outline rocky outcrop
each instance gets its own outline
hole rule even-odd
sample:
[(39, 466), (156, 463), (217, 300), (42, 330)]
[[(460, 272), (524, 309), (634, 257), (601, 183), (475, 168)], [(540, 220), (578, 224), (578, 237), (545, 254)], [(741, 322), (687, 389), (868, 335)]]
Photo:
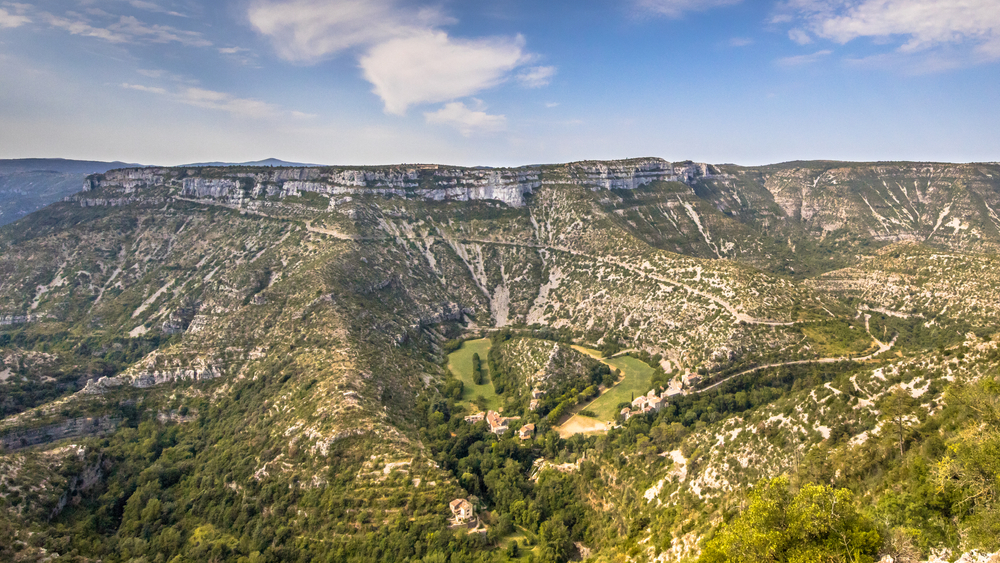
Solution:
[(169, 173), (171, 169), (163, 168), (134, 168), (130, 169), (118, 169), (109, 171), (104, 174), (90, 175), (84, 182), (83, 191), (89, 191), (108, 186), (123, 188), (129, 193), (140, 188), (164, 184), (164, 176)]
[(79, 203), (81, 207), (118, 207), (136, 204), (157, 205), (161, 205), (168, 201), (164, 197), (133, 197), (111, 198), (86, 198), (78, 196), (70, 196), (63, 199), (64, 202), (73, 203)]
[(474, 309), (467, 307), (463, 307), (457, 303), (450, 302), (442, 304), (435, 310), (429, 312), (421, 316), (411, 328), (415, 330), (424, 326), (452, 321), (461, 321), (464, 315), (470, 315), (474, 314)]
[[(102, 480), (104, 474), (102, 468), (103, 456), (99, 456), (96, 462), (84, 468), (80, 474), (70, 480), (66, 489), (49, 515), (49, 520), (51, 520), (60, 514), (71, 498), (81, 493), (85, 492)], [(77, 497), (74, 502), (79, 502), (79, 497)]]
[(10, 314), (6, 315), (0, 315), (0, 326), (7, 326), (37, 322), (42, 318), (42, 316), (33, 314)]
[(215, 365), (208, 364), (203, 366), (183, 368), (155, 370), (149, 369), (132, 372), (110, 377), (101, 377), (95, 380), (90, 380), (81, 392), (87, 394), (102, 394), (111, 389), (125, 385), (137, 388), (147, 388), (157, 385), (185, 380), (198, 381), (212, 380), (223, 376), (223, 370)]
[(8, 451), (36, 445), (49, 443), (63, 439), (104, 434), (115, 430), (120, 423), (121, 419), (111, 417), (89, 418), (71, 418), (61, 423), (35, 428), (17, 430), (4, 435), (0, 436), (0, 445), (4, 450)]
[(171, 312), (167, 320), (164, 321), (161, 326), (163, 333), (169, 335), (183, 333), (188, 329), (199, 310), (201, 302), (186, 306), (180, 307)]

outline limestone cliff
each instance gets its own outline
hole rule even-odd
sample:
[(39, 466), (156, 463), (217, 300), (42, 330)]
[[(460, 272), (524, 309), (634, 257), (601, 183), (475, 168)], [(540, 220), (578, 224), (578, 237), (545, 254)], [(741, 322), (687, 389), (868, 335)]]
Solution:
[[(240, 205), (247, 199), (282, 198), (310, 193), (332, 196), (357, 195), (361, 194), (420, 198), (436, 201), (495, 200), (517, 208), (525, 205), (525, 197), (543, 185), (572, 184), (594, 189), (634, 189), (656, 181), (676, 181), (692, 183), (701, 179), (722, 177), (710, 165), (687, 162), (675, 165), (658, 157), (617, 161), (588, 161), (556, 166), (531, 166), (516, 168), (466, 168), (429, 165), (407, 165), (355, 168), (329, 167), (301, 168), (272, 168), (122, 169), (88, 177), (84, 185), (84, 192), (102, 188), (113, 188), (127, 195), (143, 188), (163, 186), (173, 188), (179, 196), (189, 198), (223, 200)], [(108, 205), (87, 198), (81, 205)], [(117, 205), (133, 202), (123, 199)]]

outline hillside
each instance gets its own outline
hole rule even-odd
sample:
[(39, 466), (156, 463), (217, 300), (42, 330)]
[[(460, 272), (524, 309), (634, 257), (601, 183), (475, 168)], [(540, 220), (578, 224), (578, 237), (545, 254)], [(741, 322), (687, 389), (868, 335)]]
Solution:
[[(493, 169), (440, 166), (324, 167), (212, 166), (120, 169), (89, 175), (83, 190), (0, 230), (0, 528), (15, 538), (0, 556), (33, 561), (54, 552), (78, 560), (480, 560), (695, 560), (725, 523), (735, 529), (747, 492), (759, 482), (784, 475), (789, 495), (814, 484), (847, 489), (877, 538), (871, 556), (895, 553), (998, 548), (983, 520), (994, 508), (990, 465), (976, 465), (980, 482), (964, 478), (993, 436), (971, 438), (972, 412), (994, 412), (997, 362), (996, 250), (1000, 245), (1000, 166), (917, 163), (796, 163), (750, 168), (644, 159)], [(663, 408), (603, 421), (647, 391), (666, 397)], [(490, 404), (514, 419), (500, 436), (468, 416)], [(466, 376), (465, 341), (479, 351), (492, 394)], [(478, 514), (472, 528), (451, 522), (450, 501), (470, 498)], [(560, 439), (568, 418), (592, 415), (602, 431)], [(614, 365), (643, 366), (642, 388), (618, 378)], [(978, 486), (983, 493), (971, 502), (961, 495)], [(902, 405), (893, 419), (887, 396)]]

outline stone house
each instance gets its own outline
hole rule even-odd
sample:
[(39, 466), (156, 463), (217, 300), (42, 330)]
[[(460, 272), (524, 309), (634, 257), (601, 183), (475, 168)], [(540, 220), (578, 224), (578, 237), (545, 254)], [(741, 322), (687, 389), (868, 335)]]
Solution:
[(456, 499), (450, 502), (449, 507), (457, 523), (462, 523), (467, 522), (472, 519), (475, 515), (474, 507), (467, 499)]

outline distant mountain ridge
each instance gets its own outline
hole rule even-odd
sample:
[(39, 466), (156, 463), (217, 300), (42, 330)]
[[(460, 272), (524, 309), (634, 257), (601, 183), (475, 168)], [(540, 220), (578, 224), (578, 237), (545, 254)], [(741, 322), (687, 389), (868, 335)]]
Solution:
[(178, 166), (178, 168), (189, 167), (206, 167), (229, 166), (253, 166), (276, 167), (311, 167), (326, 166), (321, 164), (317, 164), (290, 162), (274, 158), (268, 158), (263, 160), (243, 162), (239, 163), (223, 162), (220, 161), (186, 164)]
[(109, 162), (55, 158), (26, 158), (24, 159), (0, 159), (0, 225), (10, 223), (32, 212), (43, 208), (54, 202), (79, 191), (85, 177), (90, 174), (103, 173), (115, 168), (138, 167), (143, 165), (118, 161)]
[(115, 168), (134, 167), (142, 167), (142, 164), (130, 163), (119, 161), (106, 162), (102, 161), (78, 160), (58, 158), (25, 158), (23, 159), (0, 159), (0, 173), (39, 171), (51, 171), (63, 173), (72, 173), (85, 174), (102, 173)]

